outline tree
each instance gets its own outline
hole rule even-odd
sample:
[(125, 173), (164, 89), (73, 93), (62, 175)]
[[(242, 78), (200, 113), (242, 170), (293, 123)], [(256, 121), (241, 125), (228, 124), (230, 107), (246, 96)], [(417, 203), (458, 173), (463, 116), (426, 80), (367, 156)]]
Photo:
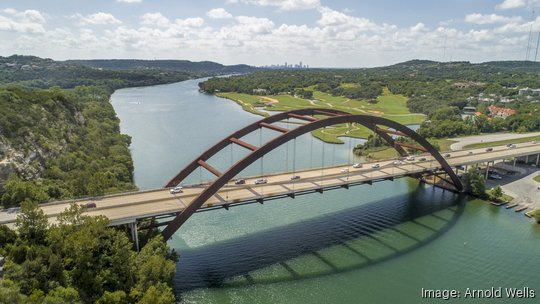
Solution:
[(172, 304), (176, 302), (175, 299), (174, 294), (172, 290), (167, 284), (163, 283), (159, 283), (152, 286), (145, 292), (141, 298), (137, 303), (140, 304)]
[(62, 253), (66, 262), (66, 273), (72, 285), (80, 291), (83, 299), (95, 301), (100, 298), (104, 291), (113, 291), (120, 290), (129, 291), (134, 282), (134, 253), (129, 239), (119, 230), (108, 228), (109, 220), (99, 217), (86, 217), (82, 225), (71, 231), (64, 239), (58, 246), (62, 248)]
[(14, 243), (17, 238), (16, 232), (10, 229), (5, 225), (0, 225), (0, 249), (4, 247), (5, 245)]
[(0, 281), (0, 304), (14, 304), (25, 303), (25, 296), (19, 292), (19, 287), (13, 281), (5, 279)]
[(484, 178), (483, 176), (477, 168), (473, 167), (469, 169), (467, 181), (465, 186), (469, 189), (470, 193), (476, 196), (483, 198), (485, 197), (485, 187)]
[(136, 257), (137, 277), (136, 287), (140, 293), (144, 293), (148, 288), (161, 282), (164, 282), (170, 285), (175, 272), (175, 267), (174, 262), (168, 259), (168, 248), (161, 235), (158, 235), (149, 241)]
[(6, 182), (3, 189), (3, 193), (1, 197), (1, 201), (5, 208), (16, 206), (20, 205), (24, 200), (29, 200), (38, 202), (42, 202), (48, 200), (48, 196), (46, 192), (41, 188), (36, 186), (33, 182), (29, 181), (24, 181), (22, 180), (14, 174), (11, 174)]
[(47, 231), (48, 221), (46, 216), (43, 211), (39, 207), (37, 202), (28, 200), (25, 200), (21, 205), (21, 211), (19, 215), (17, 215), (16, 222), (16, 226), (18, 230), (20, 238), (32, 244), (37, 243), (43, 243)]
[(123, 291), (117, 291), (113, 292), (105, 291), (101, 298), (95, 303), (98, 304), (127, 304), (129, 303), (127, 294)]
[(491, 191), (492, 196), (496, 199), (500, 199), (503, 195), (504, 194), (502, 188), (498, 185)]
[(74, 304), (82, 303), (80, 299), (79, 294), (74, 288), (68, 287), (64, 287), (60, 286), (50, 291), (45, 297), (42, 304), (61, 304), (65, 303)]

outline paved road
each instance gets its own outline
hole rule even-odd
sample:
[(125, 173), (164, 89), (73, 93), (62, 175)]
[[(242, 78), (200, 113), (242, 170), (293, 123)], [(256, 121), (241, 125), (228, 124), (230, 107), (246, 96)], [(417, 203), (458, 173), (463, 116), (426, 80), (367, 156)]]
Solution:
[(454, 151), (458, 150), (462, 150), (465, 146), (477, 143), (486, 142), (491, 142), (498, 141), (515, 139), (534, 136), (539, 136), (540, 132), (536, 132), (532, 133), (526, 133), (522, 134), (510, 133), (496, 133), (481, 135), (470, 136), (464, 137), (450, 138), (448, 139), (456, 142), (449, 147)]
[[(439, 168), (439, 163), (432, 159), (429, 155), (425, 155), (426, 161), (419, 161), (420, 155), (415, 161), (394, 165), (392, 160), (379, 162), (380, 168), (372, 168), (372, 163), (365, 163), (362, 168), (353, 168), (349, 165), (345, 165), (322, 169), (312, 169), (293, 173), (289, 172), (265, 176), (269, 182), (264, 185), (254, 185), (256, 177), (246, 179), (246, 185), (235, 185), (233, 181), (224, 187), (215, 195), (205, 202), (202, 208), (206, 208), (264, 197), (283, 195), (301, 190), (311, 190), (329, 186), (335, 186), (355, 182), (359, 182), (396, 177)], [(201, 193), (205, 185), (192, 185), (185, 187), (183, 192), (175, 195), (170, 194), (168, 189), (159, 189), (152, 191), (129, 193), (96, 199), (77, 201), (82, 205), (93, 202), (98, 206), (88, 210), (85, 214), (94, 215), (103, 215), (109, 218), (115, 224), (131, 223), (137, 219), (177, 212), (182, 210)], [(485, 148), (459, 151), (447, 156), (447, 162), (452, 166), (471, 164), (486, 161), (499, 160), (512, 156), (528, 155), (540, 153), (540, 143), (529, 143), (518, 144), (512, 149), (502, 146), (493, 147), (493, 151), (487, 152)], [(51, 222), (55, 222), (59, 213), (69, 206), (72, 201), (66, 201), (41, 205), (41, 208), (49, 218)], [(0, 214), (0, 224), (7, 224), (13, 228), (17, 213), (4, 210)], [(301, 176), (300, 180), (290, 181), (293, 174)]]

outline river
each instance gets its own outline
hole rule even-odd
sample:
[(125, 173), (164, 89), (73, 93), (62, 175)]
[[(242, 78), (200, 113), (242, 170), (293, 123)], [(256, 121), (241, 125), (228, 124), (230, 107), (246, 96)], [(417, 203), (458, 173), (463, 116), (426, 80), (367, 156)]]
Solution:
[[(540, 225), (534, 225), (520, 214), (446, 191), (423, 185), (412, 179), (400, 179), (367, 185), (286, 199), (216, 211), (199, 213), (190, 218), (168, 243), (180, 253), (174, 287), (183, 303), (443, 303), (448, 301), (421, 298), (421, 289), (455, 289), (462, 293), (461, 299), (452, 299), (451, 303), (538, 303), (540, 296), (540, 265), (537, 261), (540, 250)], [(140, 189), (160, 188), (170, 178), (205, 149), (237, 129), (261, 118), (244, 111), (231, 101), (199, 93), (197, 85), (200, 79), (150, 87), (121, 89), (112, 94), (112, 103), (121, 121), (121, 131), (133, 137), (131, 149), (135, 167), (135, 182)], [(289, 170), (296, 159), (295, 169), (356, 161), (349, 148), (359, 141), (348, 141), (343, 145), (325, 145), (308, 134), (297, 139), (295, 145), (283, 146), (243, 172), (242, 176)], [(466, 288), (487, 289), (492, 287), (515, 288), (531, 287), (536, 293), (536, 299), (493, 299), (464, 299)], [(211, 165), (222, 170), (247, 153), (240, 148), (233, 148), (210, 160)], [(266, 130), (245, 140), (256, 145), (270, 138), (271, 132)], [(203, 172), (196, 172), (187, 182), (197, 182), (210, 178)]]

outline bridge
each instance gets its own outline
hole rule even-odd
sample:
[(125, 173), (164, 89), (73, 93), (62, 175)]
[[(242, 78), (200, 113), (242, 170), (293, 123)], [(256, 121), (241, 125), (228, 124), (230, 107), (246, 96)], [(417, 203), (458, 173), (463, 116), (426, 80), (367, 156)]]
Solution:
[[(134, 239), (136, 239), (137, 223), (145, 219), (152, 219), (150, 227), (165, 226), (162, 233), (166, 239), (170, 238), (190, 216), (197, 212), (219, 209), (228, 209), (234, 206), (252, 203), (263, 203), (269, 200), (316, 192), (323, 193), (324, 191), (404, 177), (412, 177), (424, 180), (431, 177), (441, 185), (459, 192), (464, 189), (458, 176), (460, 167), (481, 163), (489, 164), (499, 160), (520, 157), (535, 157), (537, 166), (540, 158), (540, 144), (533, 142), (516, 144), (511, 147), (503, 146), (495, 146), (491, 148), (464, 150), (443, 156), (426, 140), (410, 129), (396, 122), (379, 117), (364, 115), (354, 115), (344, 112), (326, 109), (303, 109), (280, 113), (264, 118), (241, 129), (226, 137), (196, 158), (168, 182), (164, 189), (108, 195), (104, 197), (76, 201), (81, 204), (95, 203), (96, 207), (86, 210), (87, 215), (104, 215), (110, 219), (112, 225), (130, 225)], [(315, 168), (285, 172), (262, 176), (255, 176), (245, 179), (245, 184), (236, 184), (234, 178), (251, 164), (276, 148), (290, 141), (296, 150), (296, 137), (321, 128), (353, 123), (365, 126), (380, 136), (402, 156), (401, 160), (391, 160), (374, 163), (364, 163), (361, 168), (355, 168), (350, 164), (320, 168)], [(224, 172), (220, 172), (208, 163), (209, 159), (231, 145), (239, 145), (250, 152)], [(171, 194), (169, 189), (181, 184), (191, 174), (199, 168), (207, 170), (215, 176), (215, 180), (197, 185), (184, 185), (181, 193)], [(259, 146), (255, 146), (243, 140), (243, 137), (264, 128), (274, 131), (276, 137)], [(61, 201), (41, 205), (42, 209), (52, 222), (72, 201)], [(14, 227), (16, 212), (5, 212), (0, 212), (0, 223)], [(282, 127), (277, 123), (295, 119), (294, 127), (290, 129)], [(255, 184), (255, 180), (265, 178), (267, 183)], [(403, 160), (411, 153), (415, 153), (415, 159)]]

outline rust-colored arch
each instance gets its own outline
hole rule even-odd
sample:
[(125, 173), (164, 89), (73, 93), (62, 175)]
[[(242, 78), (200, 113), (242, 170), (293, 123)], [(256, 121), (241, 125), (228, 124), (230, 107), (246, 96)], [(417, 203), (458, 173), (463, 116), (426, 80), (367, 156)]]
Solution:
[[(205, 166), (205, 161), (231, 143), (231, 138), (237, 139), (262, 127), (268, 127), (272, 128), (270, 124), (291, 117), (303, 119), (310, 122), (286, 131), (281, 129), (282, 134), (269, 141), (260, 147), (253, 147), (252, 152), (237, 162), (224, 173), (216, 174), (217, 178), (206, 188), (179, 214), (166, 226), (162, 233), (165, 239), (169, 239), (191, 215), (197, 211), (207, 200), (239, 173), (264, 155), (285, 143), (299, 136), (324, 127), (347, 123), (358, 123), (364, 125), (378, 134), (384, 139), (402, 155), (407, 155), (406, 151), (400, 146), (395, 143), (391, 136), (376, 127), (382, 125), (396, 130), (395, 132), (411, 138), (436, 159), (447, 174), (458, 191), (462, 191), (463, 187), (460, 180), (446, 161), (430, 143), (411, 129), (394, 121), (380, 117), (365, 115), (355, 115), (340, 111), (324, 109), (302, 109), (277, 114), (263, 119), (235, 132), (206, 151), (174, 177), (166, 186), (171, 187), (177, 185), (200, 165)], [(321, 119), (311, 119), (304, 115), (325, 115), (329, 117)]]

